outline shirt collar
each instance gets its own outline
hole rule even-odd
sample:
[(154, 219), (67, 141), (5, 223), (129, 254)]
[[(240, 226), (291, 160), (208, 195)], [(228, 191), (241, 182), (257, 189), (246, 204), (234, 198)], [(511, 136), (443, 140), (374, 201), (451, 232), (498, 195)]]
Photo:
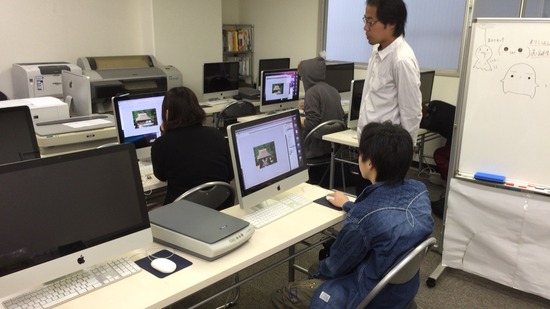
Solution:
[(376, 52), (381, 59), (382, 60), (387, 56), (397, 49), (397, 48), (404, 40), (403, 36), (401, 35), (395, 39), (392, 43), (382, 50), (378, 50), (379, 44), (376, 47)]

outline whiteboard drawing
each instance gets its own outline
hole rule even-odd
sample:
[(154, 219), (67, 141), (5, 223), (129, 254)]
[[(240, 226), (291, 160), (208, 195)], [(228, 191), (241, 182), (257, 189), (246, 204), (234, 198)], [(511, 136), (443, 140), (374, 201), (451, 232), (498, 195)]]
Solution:
[(523, 63), (519, 63), (514, 65), (509, 68), (504, 77), (501, 81), (503, 86), (503, 90), (505, 94), (512, 93), (522, 95), (526, 95), (532, 98), (534, 98), (536, 91), (536, 89), (538, 86), (536, 82), (536, 74), (534, 68), (527, 64)]
[(475, 65), (474, 63), (474, 68), (483, 70), (487, 71), (491, 71), (492, 69), (491, 65), (489, 61), (492, 56), (492, 50), (489, 46), (485, 45), (482, 45), (477, 48), (475, 52), (476, 60)]
[(530, 50), (529, 47), (521, 46), (516, 46), (509, 44), (505, 44), (500, 46), (499, 51), (499, 55), (504, 56), (511, 56), (517, 58), (528, 58), (530, 54)]

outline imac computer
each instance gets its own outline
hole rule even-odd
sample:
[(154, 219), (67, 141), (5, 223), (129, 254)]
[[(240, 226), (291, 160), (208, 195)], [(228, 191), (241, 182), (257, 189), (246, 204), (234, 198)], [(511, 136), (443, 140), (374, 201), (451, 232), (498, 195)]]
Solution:
[(241, 208), (248, 209), (256, 207), (261, 208), (266, 207), (265, 201), (274, 198), (279, 194), (305, 182), (308, 180), (308, 171), (302, 149), (300, 137), (300, 117), (297, 108), (250, 121), (234, 124), (228, 127), (228, 137), (235, 176), (237, 197)]
[(215, 63), (205, 63), (203, 67), (203, 100), (208, 101), (222, 100), (224, 99), (231, 98), (239, 93), (239, 62), (219, 62)]
[(262, 87), (261, 86), (261, 80), (262, 72), (264, 71), (280, 69), (286, 69), (290, 68), (290, 58), (274, 58), (270, 59), (261, 59), (259, 60), (258, 83), (258, 88)]
[(11, 164), (0, 165), (0, 198), (2, 202), (0, 209), (0, 279), (0, 299), (5, 299), (23, 291), (39, 287), (43, 284), (61, 277), (125, 255), (134, 250), (151, 246), (153, 240), (137, 160), (133, 146), (128, 144), (33, 160), (29, 160)]
[(31, 159), (40, 158), (40, 154), (38, 146), (31, 114), (30, 109), (27, 105), (20, 106), (0, 108), (0, 138), (1, 142), (0, 157), (0, 164), (22, 161)]
[(67, 104), (69, 104), (69, 112), (71, 117), (80, 116), (87, 116), (92, 114), (92, 104), (91, 91), (90, 78), (91, 77), (64, 70), (62, 72), (62, 87), (64, 99)]
[(359, 80), (353, 80), (351, 83), (351, 101), (349, 106), (348, 119), (347, 124), (349, 129), (356, 129), (357, 127), (360, 109), (364, 84), (364, 78)]
[(135, 146), (138, 158), (142, 162), (150, 162), (150, 148), (154, 141), (161, 135), (162, 113), (162, 105), (165, 94), (163, 91), (158, 93), (151, 93), (127, 95), (117, 96), (113, 98), (113, 108), (115, 113), (118, 136), (119, 143), (131, 143)]
[(354, 78), (354, 63), (340, 63), (336, 64), (330, 64), (326, 65), (326, 73), (325, 82), (334, 87), (341, 93), (350, 91), (351, 82)]
[(435, 76), (435, 72), (436, 71), (433, 70), (429, 71), (422, 71), (420, 74), (420, 83), (421, 81), (420, 89), (422, 96), (422, 102), (423, 106), (425, 106), (430, 103), (433, 88), (433, 84)]
[(288, 109), (297, 108), (299, 101), (299, 86), (300, 84), (298, 71), (295, 67), (290, 69), (282, 69), (267, 71), (263, 71), (261, 77), (262, 83), (261, 92), (260, 111), (264, 113), (269, 112), (273, 112)]

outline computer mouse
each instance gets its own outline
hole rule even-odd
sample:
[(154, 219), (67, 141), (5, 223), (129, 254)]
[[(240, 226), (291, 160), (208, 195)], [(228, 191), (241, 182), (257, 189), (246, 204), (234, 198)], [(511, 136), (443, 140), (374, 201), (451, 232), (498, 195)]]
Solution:
[(155, 258), (151, 263), (151, 267), (159, 271), (160, 272), (168, 274), (173, 272), (175, 271), (177, 266), (176, 263), (166, 258)]
[(329, 201), (333, 201), (334, 199), (334, 197), (332, 196), (328, 196), (327, 194), (326, 199)]

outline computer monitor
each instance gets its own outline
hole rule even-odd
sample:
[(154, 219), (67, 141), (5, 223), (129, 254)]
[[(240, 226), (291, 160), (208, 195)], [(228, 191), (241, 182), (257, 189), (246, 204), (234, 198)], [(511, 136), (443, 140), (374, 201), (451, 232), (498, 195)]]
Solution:
[(423, 105), (427, 105), (431, 101), (431, 97), (433, 88), (433, 84), (435, 76), (435, 71), (431, 70), (433, 71), (424, 71), (420, 73), (420, 83), (421, 81), (420, 89), (422, 96), (422, 103)]
[(263, 71), (279, 69), (286, 69), (290, 68), (290, 58), (274, 58), (270, 59), (261, 59), (259, 60), (258, 83), (258, 89), (260, 89), (261, 85), (261, 79), (262, 73)]
[(152, 235), (136, 155), (132, 145), (126, 144), (10, 164), (0, 165), (0, 198), (2, 202), (0, 209), (0, 279), (0, 299), (68, 274), (121, 256), (137, 249), (152, 246)]
[(300, 117), (298, 109), (293, 109), (254, 120), (230, 125), (227, 130), (235, 177), (237, 197), (241, 208), (246, 209), (265, 206), (264, 202), (269, 199), (273, 199), (279, 194), (307, 181), (309, 176), (302, 147), (300, 133)]
[(116, 123), (119, 143), (130, 143), (134, 144), (139, 160), (145, 162), (150, 162), (150, 148), (153, 143), (161, 134), (160, 128), (162, 123), (162, 104), (165, 94), (163, 91), (156, 93), (151, 93), (127, 95), (117, 96), (112, 99), (116, 119)]
[(341, 93), (350, 91), (351, 81), (354, 80), (354, 63), (340, 63), (336, 64), (330, 64), (326, 65), (326, 73), (325, 82), (337, 89)]
[(359, 80), (353, 80), (351, 83), (351, 101), (349, 105), (348, 118), (347, 124), (349, 129), (356, 129), (358, 121), (359, 116), (363, 90), (364, 84), (364, 78)]
[(20, 106), (0, 108), (0, 139), (1, 143), (0, 150), (0, 164), (15, 162), (36, 158), (40, 158), (40, 153), (36, 137), (30, 109), (27, 105)]
[(69, 104), (69, 112), (71, 117), (78, 116), (86, 116), (92, 114), (92, 105), (91, 90), (90, 77), (85, 75), (78, 74), (70, 71), (62, 70), (62, 89), (65, 102)]
[(272, 112), (292, 108), (297, 108), (299, 101), (299, 84), (300, 86), (298, 70), (294, 67), (289, 69), (282, 69), (267, 71), (263, 71), (261, 76), (262, 82), (261, 92), (260, 111), (263, 112)]
[(206, 101), (219, 100), (227, 98), (231, 98), (239, 93), (239, 62), (219, 62), (215, 63), (204, 63), (203, 70), (203, 99)]

